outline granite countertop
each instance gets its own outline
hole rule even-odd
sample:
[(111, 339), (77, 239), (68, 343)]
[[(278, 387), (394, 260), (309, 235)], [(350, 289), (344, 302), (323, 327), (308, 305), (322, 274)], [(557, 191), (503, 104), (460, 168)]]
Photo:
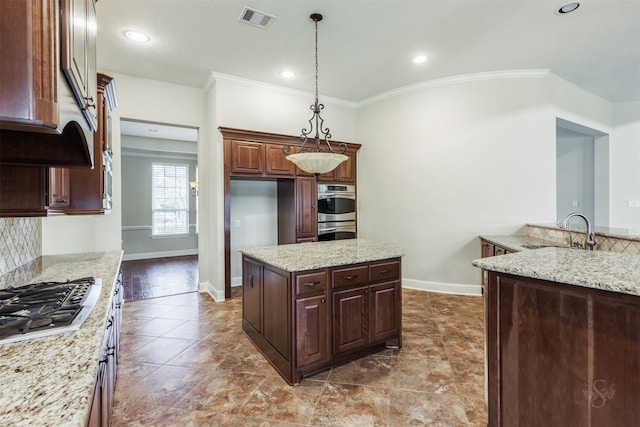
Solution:
[(533, 249), (526, 246), (559, 246), (557, 242), (550, 241), (539, 238), (526, 235), (511, 235), (513, 236), (506, 235), (488, 236), (482, 235), (480, 238), (513, 251), (519, 252), (520, 251)]
[[(47, 281), (64, 281), (91, 276), (102, 279), (102, 288), (100, 298), (91, 313), (78, 331), (7, 344), (0, 344), (0, 371), (2, 387), (0, 398), (0, 425), (67, 426), (84, 426), (89, 414), (101, 349), (107, 321), (107, 316), (119, 270), (122, 255), (120, 251), (40, 257), (28, 264), (22, 275), (28, 278), (28, 283)], [(16, 274), (0, 276), (0, 287), (4, 288), (11, 284), (6, 281)], [(18, 286), (26, 283), (12, 283)]]
[(241, 253), (273, 266), (289, 272), (294, 272), (341, 265), (345, 265), (400, 257), (404, 256), (404, 250), (399, 246), (392, 244), (363, 239), (346, 239), (333, 241), (304, 243), (270, 246), (256, 247), (240, 249)]
[(599, 251), (589, 251), (581, 249), (548, 247), (539, 249), (523, 251), (510, 254), (478, 259), (471, 262), (474, 266), (487, 270), (591, 288), (640, 296), (640, 256), (627, 254)]

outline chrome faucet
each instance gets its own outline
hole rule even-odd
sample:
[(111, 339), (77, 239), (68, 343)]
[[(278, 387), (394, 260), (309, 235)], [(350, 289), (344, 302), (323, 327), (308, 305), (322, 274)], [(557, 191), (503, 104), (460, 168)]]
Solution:
[(591, 224), (588, 218), (583, 214), (578, 212), (574, 212), (567, 215), (561, 222), (560, 227), (566, 229), (569, 221), (572, 217), (577, 216), (584, 220), (587, 228), (586, 233), (586, 238), (585, 242), (584, 249), (589, 250), (593, 250), (595, 245), (595, 236), (593, 232)]

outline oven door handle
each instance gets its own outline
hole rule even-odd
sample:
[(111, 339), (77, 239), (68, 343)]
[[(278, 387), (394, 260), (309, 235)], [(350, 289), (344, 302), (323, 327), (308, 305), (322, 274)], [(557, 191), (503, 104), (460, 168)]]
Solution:
[(354, 194), (336, 193), (323, 193), (319, 195), (318, 199), (335, 198), (351, 199), (355, 200), (355, 196)]
[(325, 234), (330, 232), (337, 231), (337, 228), (328, 228), (320, 230), (319, 231), (320, 234)]

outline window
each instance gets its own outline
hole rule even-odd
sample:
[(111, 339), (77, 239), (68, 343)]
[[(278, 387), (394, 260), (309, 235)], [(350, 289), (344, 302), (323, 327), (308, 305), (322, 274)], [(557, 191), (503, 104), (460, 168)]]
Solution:
[(152, 218), (153, 236), (171, 236), (188, 234), (189, 205), (188, 164), (174, 164), (152, 163)]

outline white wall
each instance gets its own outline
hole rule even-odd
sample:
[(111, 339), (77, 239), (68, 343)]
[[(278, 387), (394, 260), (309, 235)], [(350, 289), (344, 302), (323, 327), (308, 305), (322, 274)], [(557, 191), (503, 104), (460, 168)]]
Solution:
[(640, 208), (628, 207), (628, 200), (640, 200), (640, 102), (629, 102), (614, 105), (614, 126), (612, 132), (610, 146), (611, 176), (611, 226), (633, 229), (631, 231), (640, 233)]
[(515, 234), (526, 222), (539, 223), (555, 222), (555, 119), (550, 97), (550, 77), (477, 79), (471, 76), (468, 80), (458, 79), (450, 84), (434, 85), (370, 103), (359, 110), (358, 133), (362, 146), (359, 162), (360, 235), (364, 237), (396, 242), (405, 248), (406, 255), (403, 261), (403, 275), (408, 286), (437, 289), (444, 283), (467, 290), (464, 285), (480, 285), (480, 272), (469, 263), (480, 255), (478, 235)]
[(230, 212), (231, 242), (230, 246), (231, 256), (231, 272), (232, 284), (241, 284), (242, 268), (241, 254), (237, 251), (242, 248), (278, 244), (277, 211), (277, 181), (231, 180)]

